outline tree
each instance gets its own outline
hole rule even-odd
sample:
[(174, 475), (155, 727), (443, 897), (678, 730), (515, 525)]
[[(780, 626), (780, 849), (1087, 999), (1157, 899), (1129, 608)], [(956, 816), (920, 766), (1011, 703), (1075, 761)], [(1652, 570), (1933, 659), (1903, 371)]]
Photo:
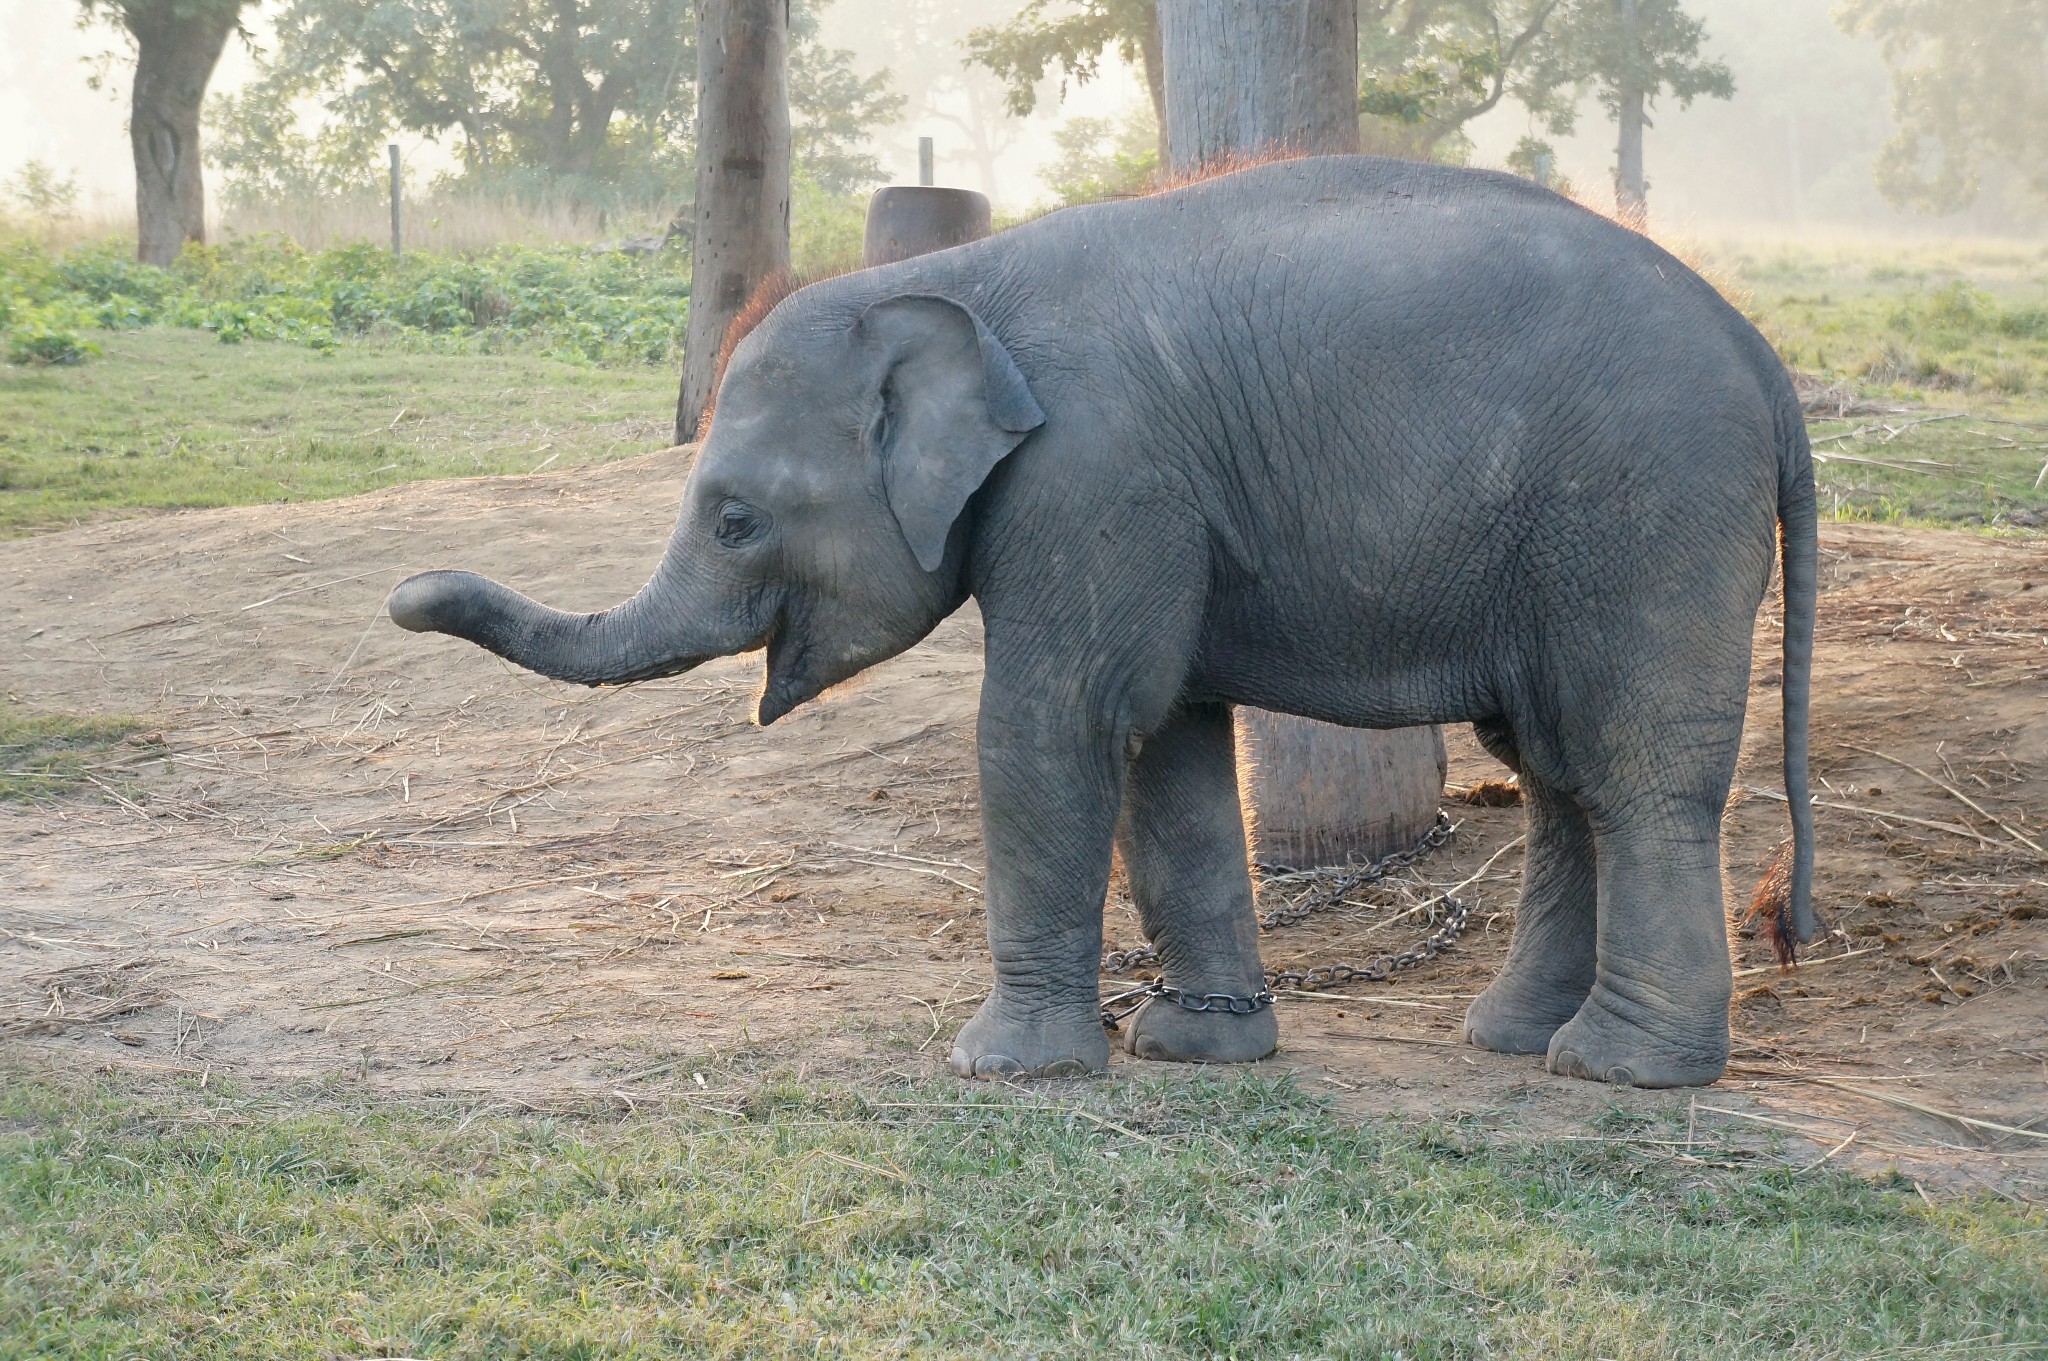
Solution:
[[(323, 193), (373, 185), (381, 145), (395, 131), (457, 140), (466, 185), (599, 203), (673, 201), (692, 173), (695, 132), (696, 6), (692, 0), (288, 0), (278, 18), (274, 51), (258, 81), (239, 95), (217, 99), (210, 110), (219, 145), (213, 157), (236, 194)], [(852, 70), (850, 53), (818, 43), (817, 4), (792, 5), (788, 80), (799, 163), (831, 193), (848, 193), (881, 177), (877, 161), (861, 149), (869, 128), (894, 117), (901, 104), (885, 71), (864, 77)], [(327, 114), (316, 131), (302, 131), (299, 109), (317, 99)]]
[(1883, 148), (1874, 169), (1878, 189), (1894, 204), (1930, 213), (1956, 212), (1977, 199), (1987, 165), (2002, 165), (2016, 172), (2035, 193), (2048, 196), (2048, 16), (2039, 0), (1850, 0), (1836, 15), (1846, 32), (1874, 34), (1892, 74), (1897, 129)]
[[(1241, 158), (1354, 150), (1359, 142), (1356, 13), (1351, 0), (1269, 0), (1255, 7), (1228, 0), (1160, 0), (1159, 15), (1171, 165), (1177, 173), (1193, 173)], [(1240, 708), (1241, 780), (1253, 821), (1253, 841), (1261, 857), (1303, 867), (1377, 856), (1411, 844), (1431, 825), (1443, 787), (1445, 748), (1433, 727), (1382, 732), (1341, 728), (1289, 716)]]
[(131, 97), (130, 133), (137, 183), (138, 260), (163, 267), (173, 262), (187, 241), (204, 241), (204, 192), (201, 155), (200, 116), (206, 88), (229, 37), (240, 29), (240, 13), (251, 0), (80, 0), (86, 13), (115, 18), (135, 44), (136, 59)]
[(1364, 139), (1371, 150), (1418, 159), (1462, 159), (1465, 124), (1496, 107), (1523, 73), (1559, 0), (1366, 0), (1358, 7), (1361, 78), (1359, 109), (1368, 118)]
[[(1358, 111), (1367, 117), (1366, 149), (1420, 159), (1438, 159), (1463, 148), (1463, 125), (1496, 106), (1511, 90), (1533, 55), (1533, 46), (1560, 0), (1363, 0), (1357, 7), (1359, 69)], [(1035, 110), (1040, 83), (1057, 71), (1062, 98), (1069, 80), (1078, 85), (1098, 76), (1103, 55), (1113, 50), (1143, 74), (1162, 133), (1161, 162), (1165, 162), (1165, 109), (1155, 0), (1031, 0), (1008, 23), (975, 29), (968, 40), (970, 60), (1003, 77), (1010, 111), (1021, 117)]]
[(1144, 106), (1137, 106), (1145, 111), (1145, 117), (1127, 117), (1118, 124), (1104, 118), (1070, 117), (1051, 134), (1059, 155), (1043, 170), (1042, 178), (1062, 203), (1073, 204), (1142, 193), (1156, 183), (1160, 166), (1157, 150), (1159, 134)]
[(1166, 72), (1166, 135), (1169, 167), (1177, 174), (1193, 173), (1220, 162), (1278, 151), (1305, 154), (1356, 152), (1359, 140), (1358, 111), (1357, 9), (1354, 0), (1298, 0), (1247, 6), (1224, 0), (1161, 0), (1159, 7), (1160, 52)]
[(288, 0), (277, 18), (275, 54), (257, 87), (218, 107), (219, 121), (244, 133), (225, 162), (257, 174), (278, 174), (280, 157), (264, 162), (265, 131), (288, 132), (295, 103), (317, 96), (329, 115), (319, 143), (296, 148), (313, 159), (353, 164), (396, 129), (432, 138), (456, 132), (466, 175), (580, 190), (663, 159), (686, 132), (692, 107), (686, 93), (693, 56), (690, 0)]
[(1060, 95), (1063, 100), (1068, 80), (1081, 85), (1098, 76), (1103, 55), (1113, 49), (1125, 63), (1136, 66), (1144, 79), (1160, 131), (1159, 157), (1162, 164), (1167, 161), (1165, 97), (1158, 17), (1154, 0), (1031, 0), (1007, 23), (972, 30), (966, 43), (970, 63), (982, 65), (1002, 79), (1007, 88), (1006, 106), (1015, 117), (1026, 117), (1036, 109), (1038, 85), (1055, 69), (1061, 74)]
[(865, 49), (888, 51), (891, 70), (911, 101), (899, 116), (899, 129), (926, 131), (935, 123), (947, 125), (954, 135), (935, 138), (935, 158), (940, 164), (959, 163), (970, 169), (983, 193), (993, 198), (1002, 192), (996, 161), (1024, 133), (1020, 120), (1007, 116), (1005, 85), (986, 68), (960, 59), (978, 8), (954, 0), (892, 0), (887, 4), (870, 6), (864, 16), (871, 35), (864, 40)]
[(1575, 124), (1577, 102), (1589, 85), (1618, 128), (1615, 185), (1617, 217), (1638, 226), (1647, 218), (1647, 183), (1643, 163), (1643, 132), (1652, 125), (1649, 113), (1659, 95), (1667, 93), (1684, 109), (1698, 97), (1731, 98), (1735, 85), (1726, 65), (1700, 57), (1705, 25), (1685, 13), (1678, 0), (1571, 0), (1553, 16), (1536, 48), (1535, 62), (1516, 93), (1553, 133), (1568, 134)]
[(852, 195), (885, 178), (878, 159), (865, 149), (872, 129), (899, 119), (906, 100), (891, 89), (892, 75), (886, 68), (862, 78), (853, 68), (851, 51), (821, 46), (818, 14), (831, 0), (790, 4), (788, 95), (793, 164), (829, 194)]
[(788, 0), (701, 0), (697, 92), (700, 117), (691, 300), (675, 429), (676, 444), (696, 438), (713, 398), (719, 350), (730, 324), (764, 281), (788, 269), (790, 259), (791, 131), (788, 92)]

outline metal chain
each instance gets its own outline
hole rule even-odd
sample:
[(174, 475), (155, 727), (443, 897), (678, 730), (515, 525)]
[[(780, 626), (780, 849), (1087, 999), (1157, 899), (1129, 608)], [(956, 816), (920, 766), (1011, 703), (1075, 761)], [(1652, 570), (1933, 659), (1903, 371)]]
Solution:
[[(1299, 970), (1264, 969), (1265, 986), (1250, 996), (1219, 993), (1191, 993), (1156, 978), (1104, 1000), (1100, 1007), (1104, 1025), (1114, 1032), (1122, 1021), (1154, 997), (1193, 1012), (1227, 1011), (1239, 1015), (1253, 1014), (1274, 1003), (1276, 987), (1312, 991), (1359, 981), (1383, 983), (1395, 974), (1433, 959), (1466, 930), (1471, 905), (1445, 892), (1436, 899), (1447, 909), (1440, 925), (1416, 944), (1362, 963), (1335, 962)], [(1293, 926), (1314, 914), (1338, 905), (1350, 894), (1411, 866), (1452, 839), (1458, 826), (1440, 809), (1432, 825), (1414, 846), (1380, 858), (1334, 879), (1324, 889), (1294, 904), (1286, 904), (1258, 917), (1259, 930), (1268, 932)], [(1104, 953), (1099, 966), (1103, 974), (1115, 975), (1161, 962), (1157, 950), (1149, 946)], [(1255, 861), (1255, 869), (1272, 880), (1312, 873)]]

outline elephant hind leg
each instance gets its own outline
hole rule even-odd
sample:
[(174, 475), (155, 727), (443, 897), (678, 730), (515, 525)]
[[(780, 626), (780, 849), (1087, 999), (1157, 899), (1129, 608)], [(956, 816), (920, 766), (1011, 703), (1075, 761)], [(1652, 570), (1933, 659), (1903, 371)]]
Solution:
[(1583, 810), (1549, 783), (1525, 769), (1521, 775), (1528, 834), (1523, 885), (1508, 959), (1500, 974), (1469, 1007), (1463, 1027), (1467, 1042), (1498, 1053), (1546, 1054), (1554, 1033), (1578, 1012), (1593, 986), (1596, 964), (1598, 890), (1593, 833)]
[[(1248, 997), (1264, 989), (1264, 981), (1235, 771), (1234, 737), (1227, 705), (1182, 705), (1147, 739), (1127, 775), (1118, 843), (1145, 931), (1160, 954), (1164, 981), (1189, 993)], [(1250, 1014), (1189, 1010), (1155, 997), (1125, 1023), (1124, 1046), (1140, 1059), (1245, 1063), (1267, 1056), (1278, 1046), (1277, 1018), (1270, 1006)]]
[(1732, 988), (1719, 865), (1718, 802), (1704, 802), (1689, 816), (1636, 819), (1598, 832), (1599, 922), (1598, 964), (1592, 988), (1576, 1015), (1551, 1037), (1547, 1067), (1560, 1074), (1653, 1088), (1711, 1083), (1724, 1072), (1730, 1048), (1729, 1007)]

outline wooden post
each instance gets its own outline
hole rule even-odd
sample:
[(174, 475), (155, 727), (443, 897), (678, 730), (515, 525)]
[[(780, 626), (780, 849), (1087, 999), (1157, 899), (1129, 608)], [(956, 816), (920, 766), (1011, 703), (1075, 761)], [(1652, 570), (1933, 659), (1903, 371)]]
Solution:
[[(1358, 151), (1356, 7), (1352, 0), (1158, 0), (1169, 165), (1175, 174), (1196, 174), (1215, 166), (1271, 154), (1344, 154)], [(1413, 844), (1432, 822), (1443, 789), (1445, 759), (1441, 733), (1433, 728), (1380, 731), (1342, 728), (1284, 715), (1240, 708), (1238, 718), (1240, 784), (1254, 859), (1305, 868), (1373, 858)]]
[(712, 400), (718, 353), (729, 325), (762, 281), (789, 267), (791, 135), (787, 88), (788, 0), (700, 0), (697, 37), (699, 67), (696, 208), (690, 306), (674, 436), (677, 444), (696, 439)]
[(990, 234), (992, 223), (990, 200), (976, 191), (924, 186), (890, 186), (877, 191), (871, 198), (866, 220), (863, 266), (873, 267), (981, 239)]
[(395, 259), (402, 257), (402, 205), (401, 154), (399, 144), (388, 144), (389, 164), (391, 252)]

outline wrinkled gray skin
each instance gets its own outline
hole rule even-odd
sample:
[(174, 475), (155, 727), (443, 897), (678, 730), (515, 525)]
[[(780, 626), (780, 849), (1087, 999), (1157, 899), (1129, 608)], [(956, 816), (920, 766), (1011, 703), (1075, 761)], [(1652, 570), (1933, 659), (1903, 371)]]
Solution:
[[(670, 544), (650, 584), (615, 610), (565, 615), (467, 572), (427, 572), (398, 586), (389, 609), (404, 628), (463, 636), (543, 675), (595, 685), (672, 675), (713, 657), (766, 647), (763, 724), (917, 641), (971, 594), (987, 624), (979, 746), (994, 989), (951, 1054), (963, 1076), (1065, 1075), (1102, 1067), (1109, 1050), (1096, 1010), (1103, 904), (1115, 844), (1168, 981), (1191, 991), (1249, 994), (1262, 982), (1228, 722), (1232, 703), (1374, 728), (1467, 721), (1523, 781), (1529, 818), (1528, 871), (1507, 966), (1468, 1011), (1466, 1037), (1492, 1051), (1546, 1054), (1552, 1071), (1655, 1087), (1713, 1081), (1727, 1060), (1730, 981), (1718, 832), (1743, 724), (1754, 619), (1784, 530), (1786, 777), (1798, 847), (1791, 921), (1811, 933), (1805, 731), (1814, 584), (1815, 502), (1803, 422), (1786, 374), (1760, 336), (1691, 271), (1654, 245), (1527, 183), (1496, 175), (1359, 157), (1274, 163), (1151, 198), (1066, 210), (976, 244), (811, 285), (784, 301), (735, 351)], [(1126, 1044), (1142, 1057), (1245, 1062), (1275, 1049), (1275, 1014), (1192, 1013), (1155, 1000), (1126, 1027)]]

